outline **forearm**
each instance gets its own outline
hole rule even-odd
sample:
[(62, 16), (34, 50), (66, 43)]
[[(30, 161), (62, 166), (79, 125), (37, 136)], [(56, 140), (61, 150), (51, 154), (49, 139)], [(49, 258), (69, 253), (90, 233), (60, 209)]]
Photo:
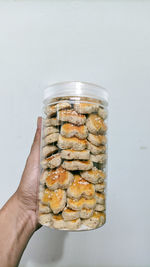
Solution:
[(1, 266), (6, 267), (13, 267), (17, 266), (20, 260), (22, 254), (29, 240), (35, 229), (35, 219), (32, 213), (32, 211), (28, 212), (25, 211), (22, 207), (17, 198), (17, 194), (14, 194), (11, 198), (0, 211), (0, 256)]

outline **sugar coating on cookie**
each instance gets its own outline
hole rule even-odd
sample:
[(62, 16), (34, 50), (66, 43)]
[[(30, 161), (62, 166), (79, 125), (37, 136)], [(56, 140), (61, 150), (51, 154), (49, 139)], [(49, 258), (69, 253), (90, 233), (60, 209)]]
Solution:
[(47, 176), (46, 180), (45, 180), (47, 187), (51, 190), (55, 190), (60, 188), (63, 189), (67, 189), (71, 183), (72, 183), (74, 178), (72, 173), (68, 171), (67, 171), (61, 167), (58, 168), (54, 170), (51, 170)]

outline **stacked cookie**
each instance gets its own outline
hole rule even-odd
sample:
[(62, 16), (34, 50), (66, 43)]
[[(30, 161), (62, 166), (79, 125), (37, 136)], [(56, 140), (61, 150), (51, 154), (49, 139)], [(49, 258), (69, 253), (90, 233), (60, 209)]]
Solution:
[(40, 179), (39, 202), (39, 223), (58, 229), (80, 230), (85, 229), (92, 229), (103, 225), (105, 221), (105, 183), (106, 145), (107, 141), (106, 134), (107, 127), (104, 121), (107, 116), (106, 110), (97, 104), (85, 103), (70, 103), (64, 101), (54, 105), (48, 105), (45, 109), (46, 117), (43, 121), (43, 128), (41, 160), (42, 173)]

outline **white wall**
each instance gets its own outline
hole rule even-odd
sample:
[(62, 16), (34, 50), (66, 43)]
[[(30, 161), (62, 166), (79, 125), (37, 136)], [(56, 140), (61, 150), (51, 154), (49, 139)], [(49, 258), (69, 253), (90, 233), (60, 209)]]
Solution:
[(55, 266), (60, 267), (84, 266), (88, 267), (99, 266), (131, 267), (138, 266), (142, 267), (150, 266), (149, 242), (150, 232), (150, 214), (149, 207), (150, 195), (149, 191), (150, 185), (150, 122), (149, 118), (150, 108), (150, 1), (144, 1), (41, 1), (5, 1), (0, 1), (0, 112), (1, 134), (0, 142), (1, 170), (0, 202), (1, 207), (17, 187), (32, 140), (34, 134), (37, 116), (41, 114), (42, 90), (46, 84), (66, 80), (83, 80), (98, 83), (109, 89), (110, 97), (109, 138), (109, 166), (107, 224), (102, 228), (95, 231), (79, 233), (67, 233), (54, 231), (43, 228), (32, 237), (21, 261), (20, 267), (36, 267)]

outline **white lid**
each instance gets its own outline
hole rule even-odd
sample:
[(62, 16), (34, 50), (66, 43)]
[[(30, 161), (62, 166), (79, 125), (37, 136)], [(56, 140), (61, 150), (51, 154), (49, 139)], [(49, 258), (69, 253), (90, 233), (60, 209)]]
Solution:
[(63, 97), (68, 96), (77, 96), (90, 97), (96, 99), (104, 100), (104, 101), (108, 102), (108, 93), (106, 89), (98, 85), (86, 82), (74, 81), (67, 81), (69, 82), (56, 83), (49, 86), (44, 90), (44, 101), (48, 99), (49, 98)]

